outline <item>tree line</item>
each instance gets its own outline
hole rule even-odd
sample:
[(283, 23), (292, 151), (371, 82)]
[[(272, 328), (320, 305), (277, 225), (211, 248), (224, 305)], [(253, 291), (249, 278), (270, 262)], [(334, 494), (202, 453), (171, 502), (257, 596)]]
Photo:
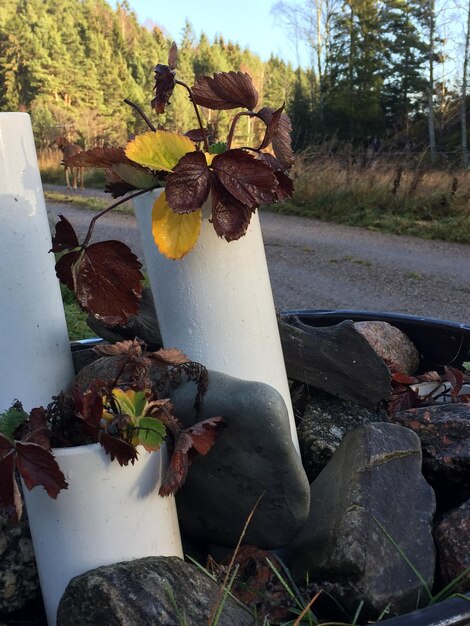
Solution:
[[(198, 77), (218, 71), (238, 70), (250, 73), (260, 96), (260, 105), (277, 107), (284, 102), (292, 120), (294, 145), (298, 150), (331, 139), (339, 144), (387, 146), (395, 150), (428, 150), (433, 161), (438, 153), (459, 150), (467, 166), (467, 80), (470, 24), (468, 7), (461, 7), (463, 40), (460, 55), (462, 72), (458, 80), (436, 79), (447, 59), (435, 0), (306, 0), (304, 4), (280, 1), (273, 8), (278, 20), (291, 30), (298, 43), (306, 43), (311, 56), (308, 67), (294, 66), (273, 55), (265, 63), (256, 54), (220, 37), (210, 40), (204, 33), (196, 39), (190, 24), (186, 23), (179, 44), (178, 72), (181, 79), (191, 85)], [(85, 146), (123, 143), (132, 133), (144, 130), (143, 122), (122, 100), (127, 97), (148, 112), (153, 89), (153, 66), (166, 61), (171, 42), (159, 25), (141, 26), (126, 0), (113, 7), (103, 0), (3, 0), (0, 9), (0, 110), (23, 110), (31, 113), (37, 144), (44, 146), (57, 134), (67, 134)], [(167, 128), (182, 131), (198, 126), (185, 90), (176, 90), (167, 112), (157, 120)], [(230, 114), (224, 111), (205, 111), (205, 122), (209, 124), (216, 140), (225, 138)], [(262, 132), (255, 121), (246, 117), (237, 127), (240, 143), (255, 142)]]

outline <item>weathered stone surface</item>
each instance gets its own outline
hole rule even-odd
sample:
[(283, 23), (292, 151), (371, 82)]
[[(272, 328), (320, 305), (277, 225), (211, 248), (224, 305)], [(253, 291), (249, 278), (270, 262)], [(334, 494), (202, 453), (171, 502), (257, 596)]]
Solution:
[[(187, 481), (176, 497), (180, 526), (187, 535), (211, 543), (232, 547), (236, 545), (246, 521), (258, 498), (262, 496), (245, 535), (244, 542), (265, 549), (272, 549), (287, 545), (302, 527), (308, 515), (309, 503), (309, 484), (299, 456), (292, 445), (286, 406), (279, 393), (266, 384), (240, 380), (217, 372), (209, 372), (209, 387), (203, 402), (200, 420), (221, 414), (227, 424), (208, 455), (196, 458), (190, 469)], [(195, 394), (194, 383), (186, 383), (173, 393), (177, 416), (187, 427), (197, 421), (193, 407)]]
[(364, 337), (356, 330), (352, 321), (348, 320), (334, 326), (326, 327), (314, 327), (303, 324), (296, 315), (279, 319), (278, 323), (286, 368), (289, 379), (301, 382), (344, 399), (356, 402), (362, 406), (372, 408), (382, 401), (389, 399), (391, 392), (391, 375), (386, 365)]
[[(434, 536), (436, 544), (440, 582), (441, 586), (446, 586), (466, 569), (470, 567), (470, 499), (456, 509), (444, 514), (435, 529)], [(458, 584), (452, 591), (463, 593), (470, 593), (470, 571)]]
[[(150, 557), (99, 568), (72, 579), (65, 591), (58, 609), (58, 626), (133, 626), (141, 625), (176, 626), (182, 622), (194, 626), (207, 624), (212, 608), (217, 601), (219, 587), (195, 566), (175, 557)], [(228, 596), (219, 622), (219, 626), (247, 626), (253, 623), (253, 619), (249, 612)], [(180, 620), (184, 614), (186, 622)]]
[(412, 409), (396, 413), (391, 420), (413, 430), (420, 438), (423, 450), (423, 471), (426, 478), (435, 488), (438, 503), (442, 502), (444, 507), (456, 506), (470, 498), (470, 405), (462, 403), (440, 404)]
[[(227, 424), (208, 455), (203, 457), (199, 456), (191, 466), (186, 483), (177, 495), (178, 514), (182, 532), (194, 540), (231, 547), (236, 545), (248, 517), (258, 498), (262, 497), (246, 533), (245, 542), (266, 549), (278, 548), (288, 543), (302, 527), (308, 515), (309, 503), (309, 483), (300, 458), (292, 444), (287, 409), (281, 396), (275, 389), (263, 383), (244, 381), (210, 370), (208, 390), (204, 398), (200, 415), (196, 416), (194, 405), (196, 390), (194, 383), (185, 383), (172, 392), (177, 417), (187, 427), (200, 420), (215, 416), (222, 416)], [(90, 380), (96, 377), (102, 380), (114, 379), (117, 373), (115, 357), (105, 357), (90, 365), (79, 373), (75, 380), (79, 386), (86, 388)], [(158, 379), (162, 371), (156, 368), (151, 375)]]
[(26, 514), (18, 524), (11, 525), (4, 514), (0, 511), (0, 613), (8, 613), (22, 609), (28, 602), (39, 595), (39, 583), (32, 544)]
[(346, 434), (361, 424), (366, 423), (386, 420), (386, 415), (384, 409), (368, 409), (350, 401), (345, 401), (320, 391), (311, 390), (311, 395), (297, 429), (303, 464), (310, 482), (315, 479), (328, 462)]
[(337, 589), (338, 600), (353, 613), (362, 599), (365, 603), (361, 618), (374, 619), (390, 602), (391, 614), (407, 612), (415, 608), (418, 597), (423, 597), (420, 581), (415, 577), (392, 541), (380, 528), (379, 523), (405, 553), (431, 587), (433, 581), (435, 558), (431, 527), (435, 506), (434, 492), (421, 475), (421, 452), (419, 438), (409, 429), (386, 423), (372, 423), (361, 426), (347, 434), (328, 464), (311, 486), (311, 507), (308, 521), (288, 549), (287, 560), (295, 577), (302, 583), (308, 571), (311, 580), (319, 582), (325, 581)]
[(144, 288), (138, 314), (130, 317), (126, 324), (122, 325), (107, 325), (103, 321), (88, 315), (87, 322), (88, 326), (102, 338), (112, 343), (137, 337), (143, 340), (150, 349), (158, 349), (162, 344), (153, 298), (150, 288)]
[(364, 321), (354, 323), (356, 330), (362, 334), (381, 358), (386, 362), (396, 364), (399, 371), (409, 374), (413, 374), (418, 368), (420, 360), (418, 351), (406, 334), (396, 327), (386, 322), (380, 321)]

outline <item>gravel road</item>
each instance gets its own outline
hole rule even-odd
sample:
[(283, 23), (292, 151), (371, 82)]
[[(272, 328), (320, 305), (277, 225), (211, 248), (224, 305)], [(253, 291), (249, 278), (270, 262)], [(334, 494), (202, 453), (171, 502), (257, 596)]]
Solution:
[[(262, 212), (261, 222), (276, 307), (280, 309), (357, 309), (369, 311), (393, 311), (470, 323), (470, 245), (424, 240), (413, 237), (391, 235), (309, 219)], [(95, 241), (103, 239), (122, 239), (140, 256), (140, 244), (133, 216), (120, 214), (110, 214), (98, 221), (94, 236)], [(79, 232), (83, 232), (89, 223), (90, 213), (86, 210), (73, 208), (69, 205), (48, 202), (48, 209), (53, 216), (62, 213), (72, 222)]]

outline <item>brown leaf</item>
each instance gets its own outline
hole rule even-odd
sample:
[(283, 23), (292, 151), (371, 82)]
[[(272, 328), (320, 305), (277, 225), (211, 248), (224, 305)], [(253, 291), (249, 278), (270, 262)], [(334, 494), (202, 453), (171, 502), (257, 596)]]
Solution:
[(16, 452), (12, 443), (2, 435), (0, 435), (0, 505), (10, 521), (14, 523), (20, 519), (22, 514), (22, 500), (15, 477)]
[(193, 211), (202, 207), (209, 194), (212, 175), (207, 165), (206, 158), (202, 152), (191, 152), (182, 157), (171, 173), (168, 176), (165, 190), (167, 202), (174, 211), (178, 213), (187, 213)]
[[(276, 131), (272, 139), (272, 145), (275, 155), (281, 163), (282, 169), (284, 171), (290, 169), (293, 163), (293, 154), (291, 142), (291, 133), (292, 129), (290, 119), (286, 114), (282, 114), (277, 125)], [(257, 114), (268, 126), (274, 116), (274, 110), (268, 107), (264, 107), (257, 112)]]
[(193, 99), (195, 103), (210, 109), (221, 110), (242, 107), (252, 110), (255, 108), (258, 100), (258, 94), (249, 75), (245, 73), (231, 71), (227, 72), (216, 73), (213, 78), (207, 77), (203, 77), (198, 80), (192, 88)]
[(193, 426), (188, 428), (184, 431), (190, 435), (192, 443), (192, 447), (201, 455), (206, 455), (212, 447), (221, 430), (227, 426), (222, 417), (213, 417), (197, 423)]
[[(279, 131), (279, 126), (281, 118), (284, 109), (285, 103), (280, 108), (272, 112), (270, 117), (266, 115), (264, 117), (270, 121), (263, 120), (266, 124), (266, 128), (265, 135), (259, 149), (261, 150), (267, 148)], [(260, 117), (263, 119), (263, 116)]]
[(64, 159), (64, 164), (70, 167), (91, 167), (107, 169), (111, 169), (113, 165), (120, 164), (127, 164), (132, 165), (133, 163), (125, 154), (124, 147), (96, 147), (70, 156)]
[(212, 168), (220, 181), (232, 196), (251, 209), (255, 209), (261, 204), (268, 204), (274, 201), (276, 188), (278, 183), (270, 167), (260, 160), (256, 159), (241, 149), (233, 149), (218, 155), (213, 159)]
[(143, 276), (140, 270), (142, 264), (126, 245), (121, 242), (112, 240), (93, 244), (84, 249), (83, 253), (74, 266), (72, 272), (74, 279), (75, 292), (79, 305), (86, 311), (109, 324), (116, 324), (126, 322), (129, 316), (138, 314)]
[[(204, 140), (204, 133), (201, 128), (197, 128), (188, 131), (184, 134), (195, 143), (202, 143)], [(207, 128), (205, 131), (207, 137), (208, 132), (209, 132)]]
[(175, 87), (175, 79), (176, 75), (175, 68), (172, 61), (176, 61), (176, 50), (172, 54), (173, 44), (170, 50), (169, 62), (171, 59), (172, 65), (158, 64), (154, 67), (155, 77), (155, 83), (154, 87), (155, 91), (155, 96), (151, 102), (151, 106), (156, 112), (160, 114), (165, 112), (165, 107), (169, 102)]
[(220, 182), (216, 181), (213, 186), (212, 193), (212, 221), (214, 229), (219, 237), (223, 237), (228, 241), (236, 240), (245, 234), (251, 219), (252, 213), (251, 209), (234, 198)]
[(403, 385), (411, 385), (416, 384), (419, 382), (417, 378), (413, 377), (401, 372), (396, 372), (392, 374), (392, 380)]
[(28, 442), (36, 443), (46, 450), (51, 450), (49, 429), (47, 423), (46, 412), (42, 406), (38, 408), (33, 408), (30, 414), (28, 422), (28, 426), (30, 433), (28, 436)]
[(288, 198), (292, 197), (294, 190), (294, 182), (288, 175), (281, 171), (274, 171), (274, 174), (278, 182), (278, 186), (276, 188), (276, 197), (277, 201), (281, 202)]
[(106, 452), (106, 453), (110, 455), (111, 461), (117, 460), (121, 466), (127, 466), (129, 462), (133, 465), (135, 461), (138, 457), (138, 453), (134, 446), (119, 438), (111, 435), (102, 430), (101, 429), (99, 436), (99, 442)]
[(132, 340), (126, 340), (111, 344), (98, 345), (93, 350), (98, 354), (109, 356), (125, 355), (133, 358), (142, 356), (142, 348), (144, 344), (142, 340), (136, 338)]
[(448, 380), (452, 384), (451, 397), (454, 402), (461, 391), (463, 384), (463, 372), (455, 368), (446, 365), (445, 369), (445, 373)]
[(441, 382), (442, 378), (436, 371), (429, 371), (419, 375), (416, 377), (419, 382)]
[(397, 385), (393, 390), (388, 405), (388, 413), (393, 416), (396, 412), (420, 406), (421, 402), (419, 396), (411, 387), (404, 385)]
[(55, 226), (55, 233), (52, 239), (52, 247), (50, 251), (56, 253), (62, 252), (66, 250), (73, 250), (79, 246), (79, 240), (72, 225), (63, 215), (59, 214), (59, 219)]
[(16, 446), (17, 457), (16, 464), (17, 468), (27, 488), (30, 490), (34, 487), (39, 485), (43, 486), (49, 496), (55, 498), (62, 489), (66, 489), (68, 485), (62, 472), (51, 452), (45, 450), (40, 446), (34, 443), (24, 443), (17, 441)]
[(181, 350), (174, 348), (164, 349), (162, 348), (157, 351), (147, 354), (147, 357), (165, 366), (172, 365), (180, 365), (186, 363), (190, 360)]
[(116, 199), (127, 194), (128, 193), (137, 189), (136, 187), (124, 181), (108, 181), (104, 187), (105, 192), (110, 194), (112, 198)]

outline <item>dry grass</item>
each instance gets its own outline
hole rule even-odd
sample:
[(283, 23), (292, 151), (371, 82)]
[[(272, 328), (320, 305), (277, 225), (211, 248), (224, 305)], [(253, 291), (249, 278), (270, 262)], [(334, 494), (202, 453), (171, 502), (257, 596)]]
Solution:
[[(65, 180), (64, 169), (61, 163), (62, 159), (62, 153), (57, 150), (47, 149), (40, 152), (38, 156), (38, 160), (42, 181), (46, 183), (61, 185), (65, 185)], [(84, 168), (84, 183), (86, 188), (104, 188), (105, 180), (104, 173), (100, 170)]]
[(431, 169), (388, 158), (377, 158), (364, 166), (360, 159), (355, 160), (349, 155), (333, 156), (322, 153), (304, 154), (297, 158), (294, 170), (295, 192), (292, 200), (279, 206), (278, 211), (315, 217), (320, 219), (403, 234), (410, 234), (429, 238), (470, 243), (470, 172), (462, 170)]

